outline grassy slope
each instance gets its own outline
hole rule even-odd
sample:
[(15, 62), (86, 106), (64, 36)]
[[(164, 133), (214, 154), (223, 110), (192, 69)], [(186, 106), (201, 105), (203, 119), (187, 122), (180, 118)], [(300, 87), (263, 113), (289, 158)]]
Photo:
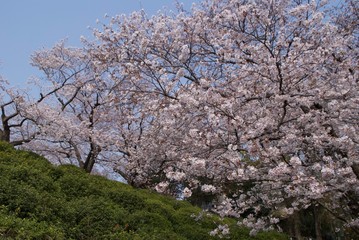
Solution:
[[(199, 208), (194, 207), (185, 201), (178, 201), (149, 191), (136, 189), (122, 183), (111, 181), (99, 176), (92, 176), (73, 166), (64, 166), (56, 167), (34, 153), (16, 150), (4, 143), (0, 143), (0, 239), (156, 239), (211, 239), (208, 233), (215, 228), (217, 224), (226, 223), (232, 227), (229, 239), (250, 239), (247, 229), (236, 227), (234, 220), (230, 219), (220, 220), (217, 216), (202, 214)], [(286, 239), (283, 235), (274, 232), (257, 234), (256, 239)], [(193, 214), (200, 217), (194, 219)]]

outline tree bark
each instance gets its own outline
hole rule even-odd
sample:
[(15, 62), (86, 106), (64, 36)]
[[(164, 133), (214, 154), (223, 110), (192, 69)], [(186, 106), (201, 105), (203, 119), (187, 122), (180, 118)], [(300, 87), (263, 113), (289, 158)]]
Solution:
[(4, 130), (0, 130), (0, 139), (1, 141), (10, 142), (10, 137), (8, 132)]
[(87, 173), (91, 173), (92, 171), (97, 158), (97, 157), (101, 150), (100, 146), (96, 145), (95, 143), (91, 143), (90, 150), (90, 152), (88, 154), (83, 167), (84, 169)]
[(313, 206), (315, 207), (313, 207), (313, 211), (315, 226), (315, 230), (316, 240), (321, 240), (323, 239), (321, 229), (321, 220), (320, 207)]
[(292, 236), (293, 236), (295, 240), (301, 240), (303, 239), (301, 234), (300, 227), (300, 216), (298, 212), (296, 212), (291, 216), (292, 230)]
[(2, 120), (3, 130), (0, 130), (0, 140), (3, 141), (10, 142), (10, 135), (11, 133), (7, 118), (6, 117), (5, 115), (2, 115)]
[(359, 163), (354, 162), (352, 166), (352, 169), (358, 180), (359, 178)]

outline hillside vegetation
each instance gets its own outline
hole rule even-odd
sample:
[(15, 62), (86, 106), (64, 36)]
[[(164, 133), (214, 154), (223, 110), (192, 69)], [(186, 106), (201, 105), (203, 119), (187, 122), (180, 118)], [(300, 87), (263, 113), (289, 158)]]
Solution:
[(221, 220), (215, 215), (204, 213), (198, 208), (194, 207), (185, 201), (179, 201), (145, 190), (135, 189), (125, 184), (109, 180), (103, 177), (90, 175), (77, 167), (68, 165), (56, 167), (52, 165), (45, 159), (31, 152), (17, 150), (5, 143), (0, 142), (0, 239), (172, 239), (218, 239), (219, 235), (210, 237), (209, 233), (219, 225), (227, 224), (230, 228), (230, 234), (225, 238), (234, 239), (285, 239), (285, 236), (275, 232), (261, 233), (254, 238), (249, 237), (249, 230), (236, 226), (236, 221), (232, 219)]

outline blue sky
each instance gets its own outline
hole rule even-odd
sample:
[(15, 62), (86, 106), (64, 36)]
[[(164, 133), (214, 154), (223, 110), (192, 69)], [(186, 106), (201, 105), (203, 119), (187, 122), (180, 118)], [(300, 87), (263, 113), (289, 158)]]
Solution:
[[(79, 39), (83, 36), (91, 38), (91, 31), (88, 27), (96, 27), (96, 19), (103, 20), (105, 14), (112, 16), (120, 14), (128, 14), (143, 8), (151, 16), (164, 7), (169, 10), (175, 8), (175, 0), (64, 0), (60, 1), (50, 0), (2, 0), (0, 10), (0, 75), (7, 79), (12, 86), (20, 86), (27, 82), (29, 77), (39, 75), (38, 71), (29, 65), (30, 56), (33, 52), (42, 48), (50, 48), (57, 42), (67, 37), (69, 46), (81, 46)], [(185, 9), (190, 9), (193, 2), (200, 2), (197, 0), (178, 0), (184, 4)]]

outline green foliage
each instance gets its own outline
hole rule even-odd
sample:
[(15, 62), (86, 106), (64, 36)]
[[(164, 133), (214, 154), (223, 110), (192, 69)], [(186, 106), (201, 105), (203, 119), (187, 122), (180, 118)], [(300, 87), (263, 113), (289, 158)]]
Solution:
[(22, 218), (18, 217), (16, 212), (14, 213), (9, 212), (5, 206), (0, 206), (0, 239), (17, 239), (21, 240), (30, 239), (64, 239), (64, 233), (63, 229), (50, 224), (48, 222), (40, 221), (30, 218)]
[[(222, 220), (216, 215), (204, 213), (198, 208), (194, 207), (185, 201), (180, 201), (145, 190), (135, 189), (127, 185), (97, 176), (91, 176), (80, 169), (69, 165), (57, 167), (53, 166), (45, 159), (31, 152), (16, 150), (6, 143), (0, 143), (0, 239), (124, 239), (128, 240), (149, 239), (217, 239), (208, 235), (219, 224), (223, 224), (223, 221), (231, 227), (231, 233), (227, 239), (250, 239), (248, 230), (237, 226), (235, 220), (231, 219)], [(272, 239), (271, 234), (282, 237), (284, 236), (277, 233), (262, 233), (264, 237), (258, 234), (259, 239)]]

